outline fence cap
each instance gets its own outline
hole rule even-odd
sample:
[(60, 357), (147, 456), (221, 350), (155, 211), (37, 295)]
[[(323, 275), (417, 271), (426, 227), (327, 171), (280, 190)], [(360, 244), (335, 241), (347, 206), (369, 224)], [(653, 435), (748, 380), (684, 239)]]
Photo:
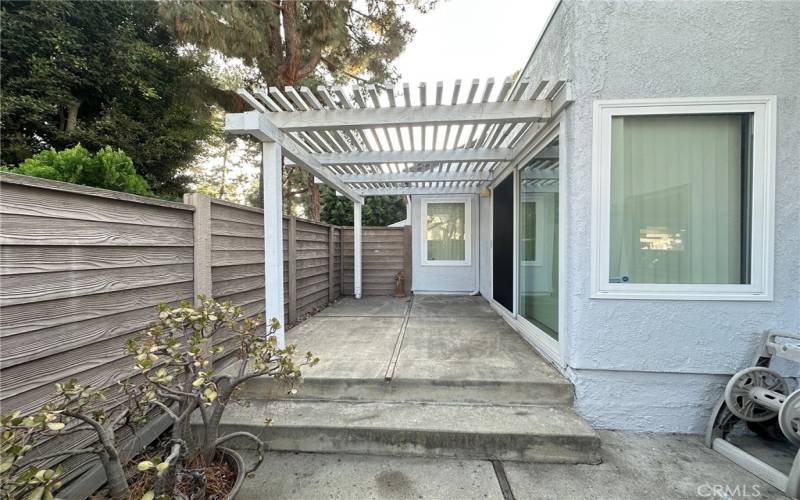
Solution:
[(0, 172), (0, 184), (6, 183), (64, 192), (80, 194), (110, 199), (164, 207), (190, 211), (194, 211), (194, 207), (183, 203), (164, 200), (98, 188), (22, 175), (4, 172)]

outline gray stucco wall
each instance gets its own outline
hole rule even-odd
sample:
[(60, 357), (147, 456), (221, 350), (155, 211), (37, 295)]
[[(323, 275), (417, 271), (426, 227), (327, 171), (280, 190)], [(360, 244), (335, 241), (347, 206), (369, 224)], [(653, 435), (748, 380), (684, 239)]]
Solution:
[[(412, 238), (412, 290), (417, 293), (459, 293), (468, 294), (478, 290), (478, 267), (481, 260), (481, 255), (479, 243), (479, 197), (475, 195), (463, 195), (413, 196), (411, 204)], [(422, 232), (423, 224), (421, 210), (421, 200), (426, 199), (446, 200), (469, 197), (471, 201), (471, 212), (470, 216), (471, 228), (471, 257), (469, 266), (446, 266), (422, 265)]]
[[(561, 295), (568, 309), (562, 332), (568, 337), (566, 358), (569, 376), (575, 384), (578, 410), (598, 427), (656, 431), (701, 432), (711, 407), (730, 375), (750, 362), (763, 329), (800, 330), (800, 122), (800, 2), (597, 2), (564, 0), (524, 72), (532, 80), (562, 76), (571, 80), (576, 100), (566, 112), (567, 146), (566, 164), (568, 208), (567, 217), (567, 288)], [(715, 96), (728, 95), (778, 95), (774, 271), (774, 300), (769, 302), (624, 300), (590, 299), (590, 260), (592, 181), (592, 106), (595, 99)]]

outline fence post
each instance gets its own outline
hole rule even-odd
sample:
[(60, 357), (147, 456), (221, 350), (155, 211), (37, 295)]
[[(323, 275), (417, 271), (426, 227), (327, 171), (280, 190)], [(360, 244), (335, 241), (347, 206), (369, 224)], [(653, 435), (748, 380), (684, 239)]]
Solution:
[(328, 250), (328, 302), (330, 303), (334, 301), (335, 297), (335, 286), (334, 279), (335, 275), (334, 271), (335, 263), (335, 248), (334, 244), (335, 236), (335, 229), (333, 226), (329, 226), (329, 231), (328, 235), (329, 239)]
[(211, 253), (211, 198), (200, 193), (186, 193), (184, 197), (184, 203), (194, 206), (193, 221), (193, 290), (195, 303), (197, 303), (197, 297), (201, 295), (212, 298)]
[(297, 319), (297, 284), (296, 267), (297, 263), (296, 252), (296, 245), (297, 241), (296, 234), (296, 218), (290, 215), (289, 219), (287, 248), (288, 252), (288, 324), (294, 324)]
[(344, 241), (344, 229), (341, 227), (339, 227), (340, 242), (340, 295), (345, 296), (345, 277), (344, 271), (345, 255), (344, 248), (345, 250)]

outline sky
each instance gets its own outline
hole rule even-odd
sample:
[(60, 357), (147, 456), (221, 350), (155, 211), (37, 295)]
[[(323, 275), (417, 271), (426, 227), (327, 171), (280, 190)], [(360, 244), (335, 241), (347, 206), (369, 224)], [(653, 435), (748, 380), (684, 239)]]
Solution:
[(432, 11), (422, 14), (412, 9), (406, 17), (418, 31), (402, 55), (394, 62), (401, 75), (401, 81), (411, 83), (444, 81), (446, 85), (459, 78), (466, 81), (476, 78), (494, 77), (497, 83), (524, 66), (557, 0), (440, 0)]

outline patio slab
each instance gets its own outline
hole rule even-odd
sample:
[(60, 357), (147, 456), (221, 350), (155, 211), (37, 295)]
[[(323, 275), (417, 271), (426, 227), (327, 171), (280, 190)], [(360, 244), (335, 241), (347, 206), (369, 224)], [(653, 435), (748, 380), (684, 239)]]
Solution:
[(345, 297), (338, 300), (315, 315), (315, 317), (347, 317), (351, 316), (374, 317), (404, 317), (408, 306), (409, 298), (400, 298), (381, 296), (374, 297), (364, 297), (360, 299), (356, 299), (352, 297)]
[[(601, 453), (604, 461), (601, 465), (533, 464), (502, 462), (513, 496), (518, 500), (648, 499), (735, 498), (786, 499), (780, 492), (703, 445), (699, 436), (667, 434), (640, 434), (600, 430), (599, 435), (604, 444)], [(239, 498), (243, 500), (263, 499), (266, 491), (275, 500), (303, 498), (351, 499), (441, 499), (448, 498), (471, 499), (503, 499), (498, 480), (489, 461), (366, 456), (357, 455), (271, 452), (267, 454), (264, 466), (245, 482)]]
[(504, 462), (505, 471), (515, 497), (519, 500), (548, 499), (559, 500), (567, 498), (573, 500), (607, 498), (623, 500), (697, 498), (750, 498), (771, 499), (786, 498), (780, 492), (712, 450), (704, 446), (699, 436), (666, 434), (643, 434), (607, 431), (599, 431), (603, 463), (599, 465), (576, 465), (528, 464)]
[[(567, 383), (559, 373), (534, 352), (533, 348), (492, 311), (493, 317), (410, 317), (394, 373), (394, 378), (429, 378), (443, 380), (487, 380), (517, 382), (530, 382)], [(418, 304), (415, 297), (414, 308)]]
[(387, 366), (392, 355), (403, 320), (402, 317), (328, 317), (316, 315), (286, 332), (287, 343), (297, 345), (300, 353), (310, 351), (321, 360), (318, 365), (303, 370), (304, 376), (311, 378), (341, 378), (384, 379)]
[(238, 498), (245, 500), (259, 500), (267, 497), (275, 499), (439, 499), (456, 498), (466, 500), (478, 499), (502, 500), (503, 496), (496, 480), (491, 463), (483, 461), (383, 457), (357, 455), (296, 453), (276, 453), (268, 454), (264, 464), (252, 479), (246, 480)]
[[(572, 404), (573, 390), (569, 382), (548, 364), (479, 297), (449, 296), (414, 296), (411, 311), (408, 306), (411, 299), (387, 297), (349, 298), (341, 300), (319, 314), (287, 331), (287, 342), (297, 344), (300, 352), (311, 351), (322, 360), (317, 366), (303, 370), (304, 382), (298, 388), (302, 398), (315, 399), (517, 404)], [(283, 397), (288, 387), (266, 379), (256, 379), (246, 385), (245, 391), (255, 397)]]
[(475, 317), (484, 317), (497, 318), (497, 314), (483, 297), (477, 296), (443, 295), (415, 295), (411, 312), (411, 317), (452, 317), (456, 318)]

